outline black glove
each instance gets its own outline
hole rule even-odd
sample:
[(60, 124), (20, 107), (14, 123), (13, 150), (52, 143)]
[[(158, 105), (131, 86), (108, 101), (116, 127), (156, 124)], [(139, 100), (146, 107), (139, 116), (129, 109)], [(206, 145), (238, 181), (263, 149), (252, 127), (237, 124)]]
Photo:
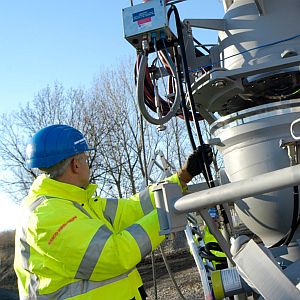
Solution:
[(205, 164), (204, 159), (205, 161), (205, 158), (208, 163), (209, 166), (213, 160), (213, 155), (211, 147), (207, 144), (202, 145), (204, 146), (198, 146), (196, 150), (189, 156), (183, 168), (193, 177), (200, 174), (201, 173), (205, 170)]

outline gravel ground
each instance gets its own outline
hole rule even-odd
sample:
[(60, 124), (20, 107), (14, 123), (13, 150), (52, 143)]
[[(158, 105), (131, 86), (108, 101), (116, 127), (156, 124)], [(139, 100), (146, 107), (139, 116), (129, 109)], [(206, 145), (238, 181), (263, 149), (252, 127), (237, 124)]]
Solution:
[[(201, 284), (200, 276), (196, 267), (193, 257), (190, 253), (184, 235), (179, 239), (177, 239), (183, 243), (177, 247), (170, 247), (170, 242), (165, 243), (163, 246), (164, 250), (167, 254), (168, 261), (172, 272), (179, 287), (183, 295), (185, 300), (195, 300), (193, 299), (203, 300), (204, 296)], [(181, 300), (181, 298), (173, 284), (169, 276), (160, 253), (158, 250), (155, 250), (155, 264), (157, 283), (157, 288), (158, 300), (162, 299), (167, 300), (171, 299), (174, 300)], [(149, 300), (155, 299), (155, 294), (153, 284), (151, 258), (147, 257), (142, 263), (137, 266), (143, 279), (144, 284)], [(245, 234), (254, 239), (256, 242), (260, 242), (259, 238), (249, 231), (244, 225), (241, 225), (237, 228), (236, 228), (234, 233)]]
[[(202, 290), (200, 282), (199, 274), (195, 266), (190, 268), (182, 271), (174, 272), (175, 279), (178, 285), (180, 290), (184, 297), (184, 299), (194, 300), (199, 299), (204, 299)], [(170, 275), (165, 275), (157, 280), (157, 289), (158, 299), (167, 299), (180, 300), (182, 299), (178, 292), (175, 288), (169, 276)], [(154, 288), (149, 286), (146, 291), (150, 299), (155, 299), (154, 292)]]
[[(168, 261), (174, 277), (185, 299), (189, 300), (198, 299), (204, 299), (200, 281), (200, 277), (194, 261), (192, 255), (185, 251), (185, 252), (175, 255), (168, 256)], [(157, 282), (157, 289), (158, 299), (169, 299), (176, 300), (182, 299), (175, 287), (169, 275), (162, 259), (156, 258), (155, 261), (155, 266)], [(149, 260), (148, 262), (139, 266), (139, 270), (142, 276), (145, 288), (149, 299), (155, 299), (155, 294), (153, 284), (151, 261)]]

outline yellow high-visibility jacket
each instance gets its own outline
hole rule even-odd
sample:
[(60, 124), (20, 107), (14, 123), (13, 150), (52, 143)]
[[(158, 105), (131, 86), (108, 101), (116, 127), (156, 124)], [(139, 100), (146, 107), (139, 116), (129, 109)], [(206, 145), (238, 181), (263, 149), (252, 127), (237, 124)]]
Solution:
[[(204, 233), (203, 240), (205, 244), (205, 245), (209, 245), (210, 243), (214, 243), (219, 244), (214, 236), (210, 231), (207, 225), (205, 225), (204, 229)], [(223, 251), (211, 250), (211, 253), (217, 257), (221, 257), (226, 258), (226, 254)], [(213, 263), (214, 267), (217, 267), (217, 265), (221, 265), (223, 263), (212, 260), (212, 265)]]
[[(21, 300), (26, 299), (85, 299), (118, 300), (141, 299), (138, 289), (143, 284), (136, 267), (140, 260), (157, 247), (164, 237), (159, 236), (159, 224), (151, 187), (127, 199), (107, 199), (93, 196), (97, 187), (92, 183), (85, 189), (53, 180), (41, 175), (34, 182), (28, 195), (21, 206), (22, 219), (16, 231), (15, 261), (14, 266), (18, 279), (19, 294)], [(176, 174), (168, 178), (168, 182), (180, 183)]]

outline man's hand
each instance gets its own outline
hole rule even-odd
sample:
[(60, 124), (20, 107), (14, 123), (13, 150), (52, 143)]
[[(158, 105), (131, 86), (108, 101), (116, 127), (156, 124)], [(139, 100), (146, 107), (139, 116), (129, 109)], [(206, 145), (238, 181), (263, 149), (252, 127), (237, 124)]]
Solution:
[[(208, 163), (210, 165), (213, 159), (213, 155), (211, 147), (207, 144), (202, 145), (204, 146), (199, 146), (188, 158), (185, 164), (178, 173), (179, 178), (182, 184), (185, 185), (195, 176), (200, 174), (201, 173), (205, 170), (205, 161), (204, 163), (205, 158), (205, 156)], [(203, 155), (202, 153), (203, 150)]]
[(205, 168), (205, 156), (209, 165), (211, 164), (213, 157), (212, 149), (211, 148), (208, 144), (204, 144), (203, 146), (199, 146), (188, 158), (183, 168), (185, 168), (189, 174), (193, 177), (203, 172)]

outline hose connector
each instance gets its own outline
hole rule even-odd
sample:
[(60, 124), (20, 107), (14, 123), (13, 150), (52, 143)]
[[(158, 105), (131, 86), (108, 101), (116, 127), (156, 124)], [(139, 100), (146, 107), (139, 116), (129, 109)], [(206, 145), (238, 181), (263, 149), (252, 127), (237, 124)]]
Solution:
[(142, 41), (142, 49), (145, 53), (149, 51), (150, 48), (148, 39), (148, 35), (144, 35)]

